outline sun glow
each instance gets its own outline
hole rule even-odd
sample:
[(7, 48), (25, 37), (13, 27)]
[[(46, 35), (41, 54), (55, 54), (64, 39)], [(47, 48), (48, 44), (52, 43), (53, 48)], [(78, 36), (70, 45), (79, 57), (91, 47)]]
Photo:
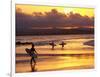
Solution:
[(16, 6), (16, 10), (19, 9), (21, 9), (22, 12), (26, 14), (30, 14), (30, 15), (34, 13), (32, 12), (41, 12), (42, 13), (49, 12), (53, 9), (55, 9), (59, 12), (66, 14), (71, 12), (76, 13), (78, 13), (82, 15), (82, 16), (86, 16), (86, 15), (90, 17), (93, 17), (94, 15), (94, 9), (92, 8), (81, 8), (75, 7), (77, 8), (73, 7), (75, 8), (69, 7), (62, 7), (58, 6), (60, 7), (56, 6), (41, 6), (27, 5), (21, 4), (17, 4)]
[(76, 13), (78, 13), (82, 15), (82, 16), (86, 16), (86, 15), (90, 17), (93, 17), (94, 15), (94, 9), (92, 8), (64, 8), (64, 12), (67, 13), (71, 12)]

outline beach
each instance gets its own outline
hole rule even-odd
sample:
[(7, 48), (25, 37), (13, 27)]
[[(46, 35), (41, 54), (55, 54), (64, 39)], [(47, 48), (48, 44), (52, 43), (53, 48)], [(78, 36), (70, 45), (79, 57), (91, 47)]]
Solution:
[[(36, 60), (36, 64), (34, 70), (35, 71), (32, 71), (30, 65), (30, 61), (31, 57), (26, 53), (25, 48), (31, 48), (31, 45), (17, 45), (16, 48), (16, 73), (31, 72), (49, 71), (65, 70), (69, 70), (84, 69), (93, 69), (94, 67), (94, 47), (93, 45), (85, 44), (83, 44), (89, 41), (94, 40), (94, 39), (93, 35), (66, 35), (68, 36), (62, 35), (64, 36), (58, 35), (60, 36), (54, 35), (56, 36), (37, 36), (27, 37), (26, 39), (22, 39), (22, 36), (18, 37), (17, 40), (17, 41), (26, 42), (35, 42), (35, 48), (38, 54), (38, 58)], [(56, 44), (55, 48), (53, 49), (55, 50), (52, 50), (50, 45), (48, 45), (48, 41), (52, 41), (50, 40), (54, 40)], [(66, 44), (62, 50), (61, 45), (58, 44), (62, 41), (64, 41)], [(93, 41), (92, 42), (93, 44)]]

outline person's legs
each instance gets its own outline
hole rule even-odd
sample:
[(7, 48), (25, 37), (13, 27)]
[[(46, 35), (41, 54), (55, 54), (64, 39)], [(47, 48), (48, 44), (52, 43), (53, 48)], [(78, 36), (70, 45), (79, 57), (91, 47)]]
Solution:
[(31, 69), (32, 67), (32, 56), (30, 61)]
[[(34, 71), (36, 63), (35, 59), (36, 58), (32, 57), (30, 62), (32, 71)], [(31, 63), (34, 62), (34, 65)]]
[(31, 63), (32, 65), (32, 61), (36, 64), (35, 58), (33, 57), (32, 56), (30, 64)]
[(52, 50), (54, 50), (54, 45), (52, 45)]
[(36, 64), (35, 58), (33, 56), (32, 60), (34, 61), (34, 64)]
[(62, 45), (62, 50), (64, 47), (64, 45)]
[(64, 45), (61, 47), (64, 48)]
[(33, 67), (32, 67), (35, 71), (35, 67), (36, 63), (34, 56), (33, 59), (32, 59), (34, 63)]

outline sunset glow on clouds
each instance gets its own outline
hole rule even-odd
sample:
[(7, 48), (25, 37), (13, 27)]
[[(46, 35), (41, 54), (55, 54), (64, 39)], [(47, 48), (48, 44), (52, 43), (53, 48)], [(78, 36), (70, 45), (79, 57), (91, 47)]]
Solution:
[(68, 7), (69, 8), (65, 7), (67, 8), (63, 7), (59, 7), (45, 6), (41, 6), (25, 5), (16, 5), (16, 30), (17, 32), (21, 31), (25, 32), (23, 31), (27, 32), (25, 31), (32, 31), (34, 29), (79, 29), (90, 28), (94, 28), (94, 9), (92, 8), (74, 8), (76, 7), (72, 8)]
[(58, 6), (60, 7), (56, 6), (58, 7), (54, 6), (38, 6), (30, 5), (26, 5), (22, 4), (24, 5), (19, 4), (17, 6), (16, 4), (16, 9), (20, 8), (21, 9), (23, 13), (27, 14), (31, 14), (30, 15), (34, 12), (41, 12), (42, 13), (49, 12), (53, 9), (55, 9), (59, 12), (66, 14), (70, 12), (82, 14), (80, 15), (84, 16), (86, 15), (90, 17), (94, 16), (94, 9), (92, 8), (82, 8), (68, 7), (62, 7)]

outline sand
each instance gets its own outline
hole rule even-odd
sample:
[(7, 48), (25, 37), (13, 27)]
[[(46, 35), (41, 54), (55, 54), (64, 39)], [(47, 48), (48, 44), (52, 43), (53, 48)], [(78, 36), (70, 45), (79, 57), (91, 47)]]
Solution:
[(31, 69), (30, 65), (30, 61), (31, 57), (29, 56), (28, 55), (25, 51), (25, 48), (29, 48), (32, 46), (28, 45), (22, 46), (18, 46), (16, 49), (16, 71), (17, 73), (28, 72), (33, 72), (48, 71), (64, 70), (80, 69), (93, 69), (94, 67), (94, 46), (85, 45), (84, 42), (86, 42), (91, 40), (93, 39), (68, 39), (70, 40), (65, 40), (66, 44), (67, 43), (64, 48), (63, 50), (60, 45), (55, 46), (54, 50), (52, 50), (50, 45), (40, 46), (35, 46), (36, 50), (38, 53), (38, 58), (36, 59), (36, 63), (37, 62), (33, 71)]

